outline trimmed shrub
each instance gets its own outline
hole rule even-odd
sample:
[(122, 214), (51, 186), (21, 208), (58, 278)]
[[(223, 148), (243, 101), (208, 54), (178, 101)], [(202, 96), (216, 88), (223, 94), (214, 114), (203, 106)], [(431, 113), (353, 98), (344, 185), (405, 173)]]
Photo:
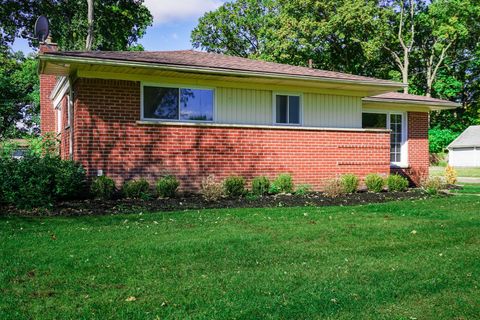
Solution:
[(259, 176), (261, 177), (255, 177), (252, 181), (252, 193), (256, 195), (264, 195), (269, 192), (270, 182), (268, 178), (264, 176)]
[(245, 194), (246, 190), (245, 189), (245, 179), (242, 177), (237, 176), (233, 176), (226, 178), (224, 181), (225, 194), (231, 197), (239, 197)]
[(451, 166), (447, 166), (445, 170), (444, 176), (447, 184), (449, 184), (453, 185), (457, 183), (457, 171)]
[(157, 193), (160, 197), (165, 198), (171, 198), (175, 197), (176, 193), (177, 190), (180, 184), (179, 183), (176, 177), (171, 175), (169, 175), (164, 177), (157, 181), (156, 187)]
[(122, 191), (125, 197), (133, 199), (148, 199), (150, 195), (149, 190), (150, 190), (150, 186), (147, 180), (143, 179), (136, 180), (132, 180), (125, 182), (123, 186)]
[(356, 175), (352, 174), (345, 174), (340, 179), (345, 192), (346, 193), (354, 193), (357, 191), (359, 183), (359, 179)]
[(386, 180), (386, 183), (389, 191), (391, 192), (395, 192), (395, 191), (399, 192), (406, 191), (408, 187), (409, 184), (408, 179), (402, 176), (397, 174), (394, 174), (389, 176)]
[(276, 193), (292, 193), (294, 189), (293, 180), (290, 174), (280, 174), (275, 180), (272, 185), (276, 186), (274, 187), (279, 191)]
[(106, 200), (111, 199), (114, 197), (116, 190), (115, 183), (113, 179), (107, 176), (100, 176), (95, 179), (92, 183), (90, 188), (92, 195), (96, 198), (102, 199)]
[(75, 162), (62, 160), (58, 157), (49, 155), (43, 156), (39, 156), (28, 154), (21, 159), (13, 159), (10, 157), (2, 157), (0, 160), (0, 192), (0, 202), (5, 204), (12, 205), (24, 209), (39, 208), (52, 206), (55, 201), (62, 200), (68, 200), (78, 198), (84, 195), (86, 183), (85, 172), (81, 166)]
[(311, 186), (307, 184), (302, 184), (297, 186), (295, 191), (295, 195), (299, 195), (303, 196), (311, 192)]
[(55, 173), (55, 188), (56, 198), (62, 200), (70, 200), (79, 198), (80, 195), (85, 195), (87, 190), (86, 173), (83, 167), (79, 164), (73, 161), (59, 161), (58, 167)]
[(224, 195), (224, 188), (222, 183), (216, 181), (215, 176), (211, 175), (202, 180), (201, 187), (201, 192), (203, 196), (206, 201), (216, 201), (223, 197)]
[(432, 177), (427, 179), (422, 183), (422, 187), (427, 193), (431, 195), (435, 195), (439, 193), (437, 192), (442, 189), (444, 187), (444, 183), (440, 177)]
[(382, 191), (384, 187), (385, 182), (383, 178), (377, 174), (370, 174), (366, 176), (365, 180), (365, 184), (367, 187), (368, 191), (378, 193)]
[(336, 198), (340, 196), (345, 194), (345, 191), (344, 186), (341, 180), (339, 179), (335, 179), (328, 181), (324, 188), (324, 192), (323, 192), (326, 197), (332, 198)]

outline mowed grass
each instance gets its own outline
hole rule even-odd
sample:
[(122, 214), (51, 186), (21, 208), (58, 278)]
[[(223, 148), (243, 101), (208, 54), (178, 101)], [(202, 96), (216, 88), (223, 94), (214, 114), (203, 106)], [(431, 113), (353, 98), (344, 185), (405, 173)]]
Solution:
[(462, 184), (462, 190), (458, 190), (454, 192), (460, 193), (467, 194), (480, 194), (480, 184)]
[(480, 196), (463, 196), (350, 207), (250, 209), (213, 210), (116, 216), (65, 218), (0, 218), (0, 225), (0, 319), (476, 319), (480, 318)]
[[(469, 177), (480, 178), (480, 168), (470, 168), (454, 167), (457, 172), (458, 177)], [(431, 166), (429, 172), (430, 172), (430, 176), (443, 176), (445, 172), (445, 167), (437, 166)]]

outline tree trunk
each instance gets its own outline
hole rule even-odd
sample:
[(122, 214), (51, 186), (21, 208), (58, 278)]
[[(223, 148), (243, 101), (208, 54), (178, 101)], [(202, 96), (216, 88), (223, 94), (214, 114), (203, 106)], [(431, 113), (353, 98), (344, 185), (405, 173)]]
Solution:
[(408, 83), (409, 77), (409, 50), (405, 48), (404, 51), (404, 59), (402, 71), (402, 78), (403, 84), (405, 84), (406, 85), (403, 90), (404, 94), (408, 94), (409, 90), (408, 92), (409, 81)]
[(93, 41), (93, 32), (94, 12), (94, 5), (93, 0), (87, 0), (88, 10), (88, 28), (86, 42), (86, 48), (85, 46), (86, 51), (90, 51), (92, 47)]

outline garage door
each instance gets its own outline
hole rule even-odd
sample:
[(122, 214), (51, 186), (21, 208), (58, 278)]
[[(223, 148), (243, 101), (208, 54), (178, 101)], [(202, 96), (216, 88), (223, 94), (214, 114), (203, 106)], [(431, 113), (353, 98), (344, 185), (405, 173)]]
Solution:
[(480, 148), (455, 148), (450, 151), (449, 156), (449, 164), (453, 166), (472, 167), (480, 167)]

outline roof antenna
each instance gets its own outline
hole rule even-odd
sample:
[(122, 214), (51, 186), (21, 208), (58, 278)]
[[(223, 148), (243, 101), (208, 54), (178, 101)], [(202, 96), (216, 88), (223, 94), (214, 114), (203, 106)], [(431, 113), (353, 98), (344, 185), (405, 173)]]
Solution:
[(34, 32), (35, 37), (40, 43), (41, 44), (45, 44), (45, 40), (48, 38), (49, 34), (49, 22), (47, 18), (42, 15), (37, 18), (35, 25)]
[(308, 61), (308, 67), (311, 69), (313, 69), (313, 61), (314, 60), (310, 59)]

